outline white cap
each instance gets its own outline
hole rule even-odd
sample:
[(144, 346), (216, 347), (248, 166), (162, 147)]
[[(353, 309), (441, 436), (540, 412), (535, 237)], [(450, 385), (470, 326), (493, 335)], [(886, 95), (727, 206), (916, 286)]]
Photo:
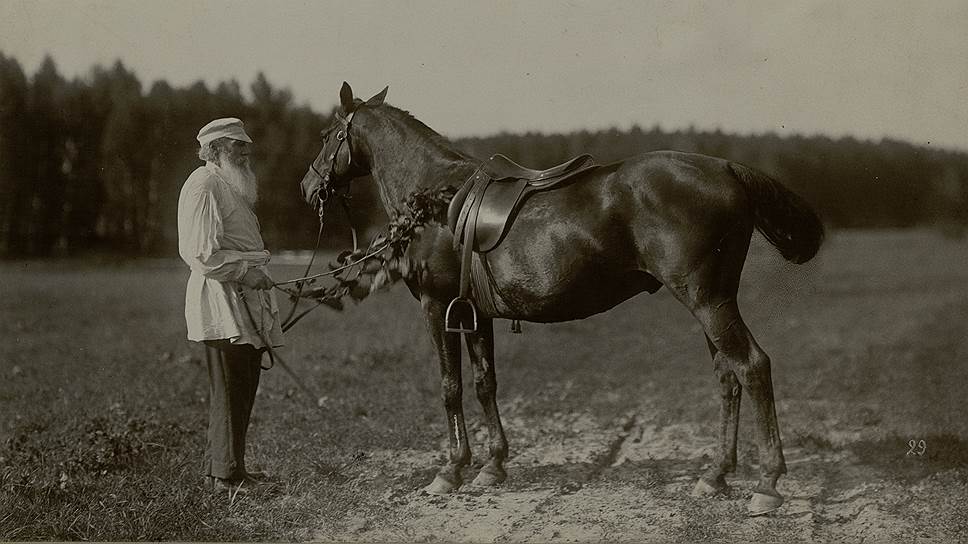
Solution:
[(204, 146), (205, 144), (221, 137), (225, 137), (250, 143), (252, 143), (251, 139), (245, 131), (243, 122), (236, 118), (221, 118), (212, 121), (204, 126), (199, 132), (197, 136), (200, 145)]

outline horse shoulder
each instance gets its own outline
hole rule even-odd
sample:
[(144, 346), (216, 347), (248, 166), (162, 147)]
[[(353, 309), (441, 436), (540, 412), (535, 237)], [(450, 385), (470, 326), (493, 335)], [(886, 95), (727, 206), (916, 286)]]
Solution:
[(452, 234), (446, 225), (430, 224), (420, 230), (419, 235), (410, 243), (404, 256), (411, 264), (412, 274), (406, 280), (412, 292), (417, 291), (442, 299), (452, 296), (459, 276), (460, 265), (458, 255), (452, 248)]

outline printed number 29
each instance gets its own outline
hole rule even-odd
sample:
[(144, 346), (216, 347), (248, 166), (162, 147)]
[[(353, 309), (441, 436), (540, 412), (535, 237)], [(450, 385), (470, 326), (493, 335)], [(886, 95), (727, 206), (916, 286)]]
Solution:
[(916, 440), (911, 439), (908, 443), (909, 449), (906, 455), (916, 455), (921, 456), (925, 453), (926, 449), (926, 444), (925, 440)]

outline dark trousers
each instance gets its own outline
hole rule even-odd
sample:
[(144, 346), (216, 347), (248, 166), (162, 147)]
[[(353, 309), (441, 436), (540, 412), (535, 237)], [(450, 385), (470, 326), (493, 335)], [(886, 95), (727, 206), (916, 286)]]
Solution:
[(206, 342), (206, 357), (210, 381), (208, 437), (204, 471), (207, 476), (233, 480), (244, 478), (246, 472), (244, 459), (246, 434), (260, 378), (262, 352), (249, 344), (234, 345), (224, 341)]

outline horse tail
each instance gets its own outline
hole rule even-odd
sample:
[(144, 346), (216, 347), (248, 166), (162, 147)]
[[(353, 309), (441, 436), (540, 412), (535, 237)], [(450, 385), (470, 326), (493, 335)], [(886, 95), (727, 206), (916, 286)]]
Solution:
[(767, 175), (741, 164), (731, 162), (727, 165), (731, 171), (744, 185), (752, 202), (752, 209), (755, 226), (786, 260), (799, 264), (805, 263), (816, 255), (824, 238), (824, 228), (820, 219), (807, 203), (798, 195)]

